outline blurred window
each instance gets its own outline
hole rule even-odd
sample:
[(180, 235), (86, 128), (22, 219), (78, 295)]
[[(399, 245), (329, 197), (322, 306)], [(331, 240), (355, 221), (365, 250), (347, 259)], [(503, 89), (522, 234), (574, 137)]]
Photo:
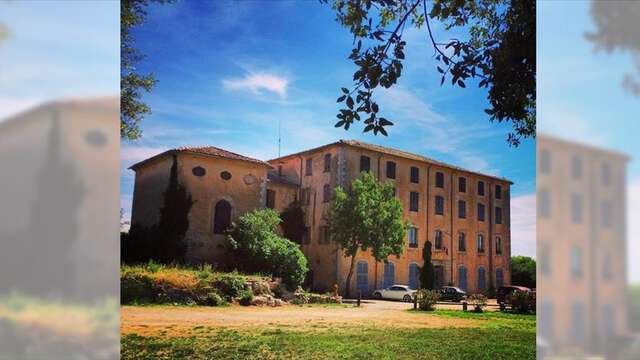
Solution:
[(435, 249), (442, 249), (442, 231), (440, 230), (435, 230)]
[(466, 218), (466, 202), (463, 200), (459, 200), (458, 203), (458, 217), (462, 219)]
[(417, 232), (417, 228), (413, 227), (410, 227), (408, 230), (408, 235), (409, 247), (413, 248), (417, 248), (418, 246)]
[(480, 253), (484, 253), (484, 238), (483, 234), (477, 234), (477, 252)]
[(396, 177), (396, 163), (392, 161), (387, 161), (386, 164), (386, 177), (390, 179), (395, 179)]
[(412, 211), (417, 212), (419, 209), (419, 193), (417, 192), (410, 192), (410, 211)]
[(538, 211), (540, 218), (549, 218), (551, 215), (551, 201), (549, 192), (546, 189), (542, 189), (538, 191)]
[(478, 186), (477, 190), (478, 196), (484, 196), (485, 194), (485, 183), (482, 181), (478, 181)]
[(485, 271), (484, 267), (480, 266), (478, 269), (478, 289), (481, 290), (485, 290), (486, 288), (486, 278)]
[(436, 196), (435, 199), (435, 214), (439, 215), (443, 215), (444, 213), (444, 198), (441, 196)]
[(370, 159), (368, 156), (364, 156), (364, 155), (360, 157), (360, 172), (364, 172), (362, 171), (369, 172), (370, 170)]
[(574, 156), (572, 159), (571, 172), (572, 170), (572, 177), (575, 179), (581, 179), (582, 177), (583, 169), (582, 158), (578, 156)]
[(307, 176), (311, 176), (312, 174), (312, 158), (308, 158), (310, 159), (306, 159), (305, 175)]
[(462, 193), (465, 193), (466, 191), (466, 178), (463, 177), (459, 177), (458, 182), (459, 187), (458, 191)]
[(439, 188), (443, 188), (444, 186), (444, 174), (441, 172), (436, 172), (436, 184), (435, 186)]
[(580, 278), (582, 275), (582, 250), (578, 246), (574, 245), (571, 247), (570, 260), (570, 267), (571, 275), (575, 278)]
[(585, 338), (585, 331), (586, 327), (584, 305), (578, 302), (571, 305), (571, 318), (570, 333), (570, 337), (574, 345), (584, 346)]
[(464, 232), (460, 232), (459, 235), (459, 251), (466, 251), (466, 236)]
[(551, 160), (549, 150), (545, 149), (544, 149), (540, 151), (539, 163), (539, 167), (540, 171), (542, 174), (546, 174), (550, 173), (551, 167)]
[(604, 163), (601, 170), (602, 172), (601, 176), (602, 178), (602, 183), (605, 187), (606, 186), (610, 185), (611, 181), (611, 165), (608, 163)]
[(540, 260), (541, 271), (544, 277), (545, 276), (549, 276), (551, 273), (551, 261), (550, 257), (549, 246), (546, 242), (542, 242), (540, 248)]
[(610, 202), (606, 200), (602, 202), (601, 219), (601, 223), (604, 228), (610, 228), (612, 224), (612, 207)]
[(477, 204), (477, 220), (480, 221), (485, 221), (485, 205), (483, 204)]
[(411, 167), (410, 172), (410, 181), (413, 183), (419, 183), (419, 168), (417, 167)]
[(324, 157), (324, 172), (330, 172), (331, 164), (331, 154), (325, 154)]
[(495, 224), (502, 224), (502, 211), (501, 207), (496, 207), (495, 210)]
[(581, 194), (576, 193), (572, 193), (571, 198), (571, 219), (574, 224), (578, 224), (582, 223), (583, 215), (582, 206), (583, 208), (582, 202), (582, 198)]

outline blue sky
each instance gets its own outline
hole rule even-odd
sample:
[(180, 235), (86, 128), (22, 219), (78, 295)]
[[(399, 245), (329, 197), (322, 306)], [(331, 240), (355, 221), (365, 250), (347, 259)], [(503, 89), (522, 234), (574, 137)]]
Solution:
[[(135, 32), (139, 49), (149, 57), (140, 65), (142, 71), (154, 72), (159, 82), (152, 93), (144, 97), (154, 111), (143, 123), (143, 139), (122, 144), (122, 199), (125, 211), (129, 212), (133, 175), (125, 166), (168, 148), (183, 145), (213, 145), (261, 159), (277, 157), (278, 123), (282, 133), (282, 155), (343, 139), (356, 139), (418, 153), (470, 169), (506, 177), (515, 182), (512, 191), (514, 198), (535, 192), (534, 141), (528, 139), (518, 148), (509, 147), (505, 140), (510, 126), (490, 122), (483, 110), (486, 106), (486, 92), (468, 84), (467, 89), (440, 87), (431, 49), (426, 40), (426, 29), (406, 32), (407, 42), (405, 70), (397, 86), (387, 91), (378, 93), (378, 100), (385, 115), (395, 122), (388, 138), (363, 134), (361, 125), (346, 131), (333, 127), (339, 106), (336, 102), (340, 87), (349, 85), (355, 67), (347, 60), (353, 38), (336, 22), (332, 10), (315, 2), (180, 2), (176, 4), (155, 6), (150, 9), (146, 24)], [(454, 34), (446, 34), (436, 26), (436, 36), (444, 41)]]

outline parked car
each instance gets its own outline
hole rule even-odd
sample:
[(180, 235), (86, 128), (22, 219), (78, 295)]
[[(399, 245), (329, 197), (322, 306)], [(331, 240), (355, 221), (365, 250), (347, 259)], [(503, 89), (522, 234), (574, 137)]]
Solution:
[(496, 297), (498, 304), (502, 306), (505, 305), (509, 305), (511, 296), (516, 291), (528, 292), (532, 291), (529, 288), (521, 286), (503, 286), (498, 289), (496, 293)]
[(384, 289), (375, 290), (373, 294), (374, 298), (381, 299), (397, 300), (401, 300), (405, 302), (412, 302), (415, 295), (416, 291), (405, 285), (394, 285)]
[(467, 295), (465, 291), (457, 287), (449, 286), (444, 286), (439, 290), (440, 294), (440, 300), (458, 302), (464, 299), (466, 299)]

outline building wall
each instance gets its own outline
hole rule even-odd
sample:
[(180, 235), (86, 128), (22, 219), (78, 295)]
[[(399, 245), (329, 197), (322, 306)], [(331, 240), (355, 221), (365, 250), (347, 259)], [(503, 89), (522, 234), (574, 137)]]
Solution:
[[(313, 270), (314, 286), (319, 290), (326, 289), (334, 280), (342, 293), (346, 287), (346, 279), (351, 262), (334, 244), (319, 244), (320, 227), (325, 226), (330, 204), (322, 202), (323, 186), (330, 183), (332, 193), (336, 185), (347, 187), (360, 173), (360, 156), (370, 157), (370, 170), (380, 181), (391, 181), (396, 186), (396, 194), (403, 206), (403, 217), (418, 229), (418, 247), (408, 247), (408, 238), (405, 234), (405, 252), (398, 258), (392, 256), (387, 260), (395, 265), (395, 284), (409, 284), (409, 268), (411, 264), (423, 266), (422, 250), (427, 238), (433, 244), (432, 258), (434, 265), (442, 267), (444, 278), (442, 284), (459, 285), (458, 266), (463, 264), (467, 269), (467, 289), (471, 292), (477, 292), (477, 270), (481, 265), (485, 270), (487, 288), (495, 283), (495, 268), (503, 268), (504, 284), (510, 284), (510, 237), (509, 182), (424, 162), (361, 148), (336, 144), (313, 151), (272, 161), (273, 167), (282, 166), (282, 173), (301, 181), (301, 198), (306, 215), (310, 235), (307, 243), (303, 244), (303, 250), (309, 259)], [(384, 263), (375, 262), (370, 252), (358, 252), (355, 261), (366, 261), (368, 265), (368, 288), (369, 292), (384, 285)], [(418, 211), (409, 211), (410, 195), (411, 191), (420, 193)], [(458, 219), (457, 199), (463, 199), (467, 202), (466, 219)], [(475, 247), (475, 236), (481, 232), (485, 237), (484, 253), (478, 254)], [(435, 215), (435, 195), (444, 197), (444, 215)], [(390, 180), (386, 175), (386, 161), (396, 162), (396, 178)], [(485, 204), (485, 222), (478, 222), (476, 216), (476, 207), (478, 202)], [(461, 231), (466, 233), (466, 252), (458, 252), (458, 235)], [(435, 249), (435, 229), (443, 231), (443, 249)], [(493, 224), (495, 205), (503, 209), (501, 225)], [(419, 168), (419, 183), (410, 182), (410, 166)], [(458, 192), (458, 176), (467, 178), (467, 188), (465, 193)], [(331, 154), (331, 172), (323, 172), (324, 154)], [(435, 188), (436, 171), (444, 174), (444, 188)], [(485, 182), (485, 196), (477, 196), (476, 184), (479, 179)], [(495, 236), (502, 237), (502, 255), (495, 254)], [(313, 166), (312, 175), (305, 176), (306, 160), (311, 158)], [(494, 194), (495, 184), (502, 185), (502, 199), (496, 200)], [(355, 271), (351, 283), (351, 294), (355, 293), (357, 288)], [(304, 192), (309, 191), (309, 203), (304, 202)]]

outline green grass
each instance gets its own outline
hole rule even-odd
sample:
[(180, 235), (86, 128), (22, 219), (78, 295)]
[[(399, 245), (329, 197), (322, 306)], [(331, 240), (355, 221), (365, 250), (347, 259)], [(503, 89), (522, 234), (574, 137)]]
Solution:
[(479, 320), (477, 327), (428, 329), (340, 327), (296, 331), (290, 327), (281, 327), (277, 329), (258, 328), (251, 330), (230, 330), (209, 328), (205, 331), (199, 327), (192, 329), (195, 336), (183, 337), (142, 337), (134, 334), (122, 337), (122, 359), (370, 359), (374, 358), (389, 359), (535, 359), (535, 316), (498, 313), (474, 313), (451, 310), (439, 310), (434, 312), (411, 311), (417, 316), (431, 316), (454, 317)]

